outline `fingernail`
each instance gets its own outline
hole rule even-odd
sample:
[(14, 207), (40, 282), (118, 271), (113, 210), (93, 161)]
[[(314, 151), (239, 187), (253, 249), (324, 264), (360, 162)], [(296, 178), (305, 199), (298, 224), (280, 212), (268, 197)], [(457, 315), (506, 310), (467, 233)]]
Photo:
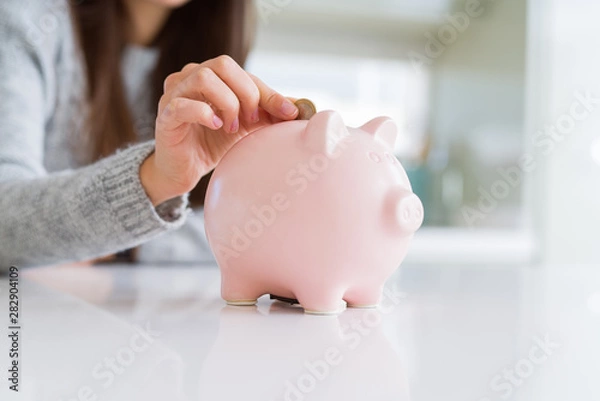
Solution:
[(291, 101), (287, 100), (285, 100), (282, 105), (281, 110), (283, 114), (288, 116), (292, 116), (296, 113), (298, 109), (297, 108)]
[(163, 116), (168, 118), (169, 117), (173, 114), (174, 108), (174, 106), (172, 102), (168, 104), (163, 111)]
[(218, 129), (222, 127), (223, 125), (223, 121), (216, 115), (214, 115), (213, 118), (213, 123), (214, 127)]
[(239, 127), (239, 118), (236, 118), (232, 123), (230, 128), (230, 132), (232, 133), (236, 133), (238, 131)]
[(252, 113), (251, 117), (251, 121), (254, 123), (258, 122), (259, 120), (259, 112), (258, 108)]

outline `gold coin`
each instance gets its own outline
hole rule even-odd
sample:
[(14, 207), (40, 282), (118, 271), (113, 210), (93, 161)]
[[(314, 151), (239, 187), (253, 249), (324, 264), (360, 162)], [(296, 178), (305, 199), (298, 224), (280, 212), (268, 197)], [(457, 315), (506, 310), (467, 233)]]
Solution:
[(311, 100), (305, 99), (298, 99), (295, 103), (299, 110), (298, 116), (295, 120), (309, 120), (317, 112), (315, 106)]

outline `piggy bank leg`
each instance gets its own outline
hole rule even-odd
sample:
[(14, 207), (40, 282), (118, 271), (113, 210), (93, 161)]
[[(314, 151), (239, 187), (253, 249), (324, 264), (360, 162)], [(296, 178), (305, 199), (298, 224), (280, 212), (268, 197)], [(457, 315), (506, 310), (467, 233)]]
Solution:
[(221, 296), (229, 305), (246, 306), (256, 305), (258, 299), (264, 292), (260, 291), (258, 286), (254, 283), (243, 280), (243, 278), (234, 276), (222, 275)]
[(374, 308), (378, 306), (381, 301), (383, 285), (379, 284), (380, 285), (364, 286), (360, 286), (352, 287), (346, 291), (343, 297), (349, 307), (360, 308)]
[(296, 291), (294, 292), (299, 303), (307, 314), (315, 314), (322, 315), (337, 314), (343, 311), (345, 307), (345, 304), (342, 298), (343, 294), (343, 291), (332, 291), (331, 288), (324, 288), (320, 290), (318, 286), (311, 286), (308, 290)]

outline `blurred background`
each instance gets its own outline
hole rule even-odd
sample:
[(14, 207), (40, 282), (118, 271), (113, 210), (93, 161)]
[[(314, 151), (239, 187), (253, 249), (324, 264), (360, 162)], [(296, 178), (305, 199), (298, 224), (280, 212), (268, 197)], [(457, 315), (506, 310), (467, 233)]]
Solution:
[[(599, 60), (588, 52), (581, 15), (593, 15), (590, 2), (523, 0), (293, 0), (257, 0), (259, 31), (248, 69), (288, 96), (312, 98), (318, 108), (339, 110), (348, 125), (357, 126), (376, 116), (389, 115), (398, 122), (400, 133), (395, 153), (408, 172), (412, 186), (425, 205), (425, 226), (418, 234), (408, 259), (412, 262), (507, 263), (600, 262), (593, 235), (599, 233), (597, 212), (600, 144), (597, 140), (598, 112), (594, 103), (593, 71)], [(570, 61), (575, 54), (592, 58), (573, 65)]]

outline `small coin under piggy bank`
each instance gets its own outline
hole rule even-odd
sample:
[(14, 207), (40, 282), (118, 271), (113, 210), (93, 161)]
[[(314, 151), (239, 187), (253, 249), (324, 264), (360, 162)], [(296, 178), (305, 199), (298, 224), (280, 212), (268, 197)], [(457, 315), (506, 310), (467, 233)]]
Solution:
[(316, 112), (316, 108), (313, 102), (307, 99), (301, 98), (303, 99), (298, 99), (295, 103), (296, 107), (300, 110), (298, 116), (295, 120), (309, 120)]

